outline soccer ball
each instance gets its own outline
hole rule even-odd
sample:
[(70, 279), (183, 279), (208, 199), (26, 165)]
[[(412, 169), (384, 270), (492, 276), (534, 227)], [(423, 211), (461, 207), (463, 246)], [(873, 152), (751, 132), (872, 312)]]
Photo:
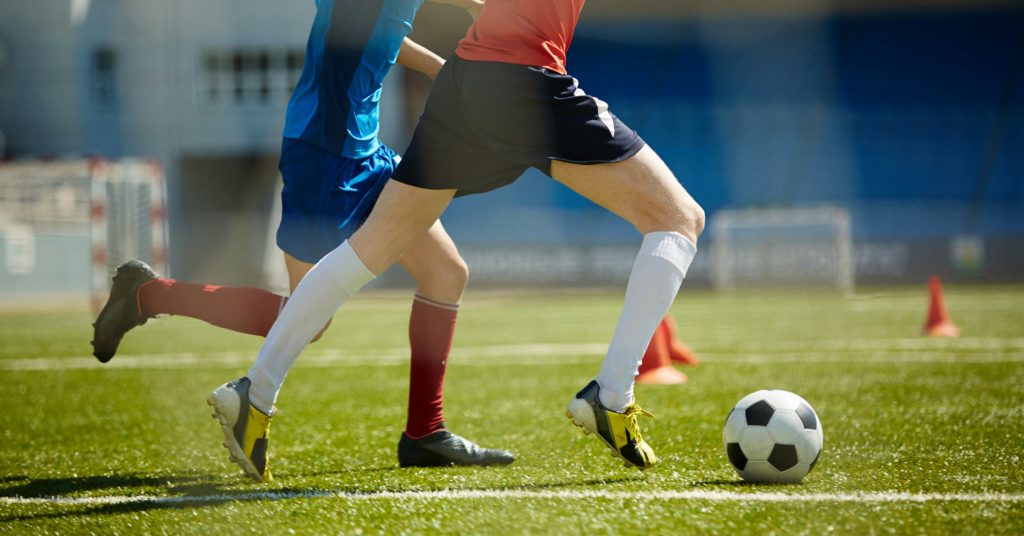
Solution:
[(728, 415), (723, 433), (724, 447), (730, 463), (744, 480), (761, 483), (795, 483), (800, 481), (817, 463), (823, 444), (823, 432), (821, 423), (813, 409), (804, 399), (790, 392), (779, 390), (761, 390), (748, 395), (740, 400)]

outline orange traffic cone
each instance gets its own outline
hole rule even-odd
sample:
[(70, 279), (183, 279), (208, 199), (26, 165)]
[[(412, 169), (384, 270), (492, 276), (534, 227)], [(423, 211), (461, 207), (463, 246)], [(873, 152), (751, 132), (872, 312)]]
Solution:
[(646, 351), (636, 379), (636, 383), (649, 384), (681, 384), (687, 381), (686, 375), (674, 368), (671, 363), (673, 359), (672, 347), (674, 328), (668, 324), (672, 319), (666, 315), (656, 330)]
[(943, 293), (941, 282), (939, 276), (932, 276), (929, 281), (930, 305), (927, 319), (923, 330), (925, 335), (935, 337), (957, 337), (961, 334), (959, 327), (951, 321), (948, 315), (944, 304)]
[(675, 321), (671, 315), (666, 315), (659, 326), (659, 330), (664, 328), (668, 342), (671, 361), (687, 365), (694, 366), (698, 365), (700, 360), (696, 353), (677, 336), (677, 330)]

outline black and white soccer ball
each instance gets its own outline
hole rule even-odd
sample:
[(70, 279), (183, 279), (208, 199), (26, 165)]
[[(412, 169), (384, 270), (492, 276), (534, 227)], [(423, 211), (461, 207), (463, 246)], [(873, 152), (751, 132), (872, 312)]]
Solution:
[(823, 432), (821, 423), (811, 405), (795, 393), (779, 390), (761, 390), (748, 395), (740, 400), (728, 415), (723, 433), (724, 447), (730, 463), (744, 480), (760, 483), (798, 483), (817, 463), (823, 444)]

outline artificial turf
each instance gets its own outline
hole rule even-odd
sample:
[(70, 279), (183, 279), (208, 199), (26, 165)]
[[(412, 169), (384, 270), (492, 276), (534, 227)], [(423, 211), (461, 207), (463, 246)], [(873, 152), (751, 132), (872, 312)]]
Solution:
[[(445, 389), (447, 421), (452, 430), (485, 445), (512, 449), (520, 457), (511, 467), (399, 469), (394, 451), (404, 423), (408, 367), (405, 357), (408, 293), (369, 293), (340, 310), (327, 336), (307, 350), (287, 379), (271, 433), (272, 484), (253, 484), (230, 462), (204, 398), (215, 386), (243, 374), (262, 341), (182, 318), (157, 319), (129, 334), (110, 366), (89, 360), (90, 315), (84, 312), (0, 312), (0, 435), (0, 532), (237, 533), (631, 533), (727, 532), (750, 533), (1024, 533), (1024, 287), (947, 288), (947, 306), (964, 333), (960, 339), (927, 339), (919, 336), (927, 304), (924, 288), (870, 289), (848, 298), (824, 291), (750, 292), (726, 295), (684, 290), (672, 309), (683, 337), (705, 360), (700, 366), (685, 369), (691, 381), (683, 386), (637, 386), (638, 403), (658, 416), (640, 423), (663, 463), (647, 472), (624, 469), (595, 438), (583, 436), (563, 415), (565, 404), (596, 372), (622, 300), (620, 293), (468, 293), (462, 309)], [(817, 468), (798, 486), (743, 485), (729, 465), (720, 442), (725, 415), (741, 396), (764, 387), (795, 391), (814, 405), (824, 426), (825, 447)], [(784, 494), (780, 500), (762, 501), (769, 494)]]

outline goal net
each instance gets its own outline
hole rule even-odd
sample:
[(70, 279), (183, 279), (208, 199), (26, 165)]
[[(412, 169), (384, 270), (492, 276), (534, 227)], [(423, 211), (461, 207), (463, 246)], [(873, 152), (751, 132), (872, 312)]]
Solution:
[(137, 160), (110, 161), (92, 160), (76, 160), (53, 162), (15, 162), (0, 165), (0, 297), (69, 296), (88, 294), (95, 309), (101, 306), (109, 289), (110, 277), (117, 265), (132, 258), (142, 259), (159, 271), (165, 271), (166, 221), (164, 207), (163, 171), (156, 163)]
[(711, 221), (711, 235), (713, 242), (711, 274), (712, 284), (719, 289), (767, 287), (833, 287), (849, 293), (854, 287), (854, 276), (849, 212), (840, 207), (826, 206), (809, 208), (730, 209), (717, 211)]

